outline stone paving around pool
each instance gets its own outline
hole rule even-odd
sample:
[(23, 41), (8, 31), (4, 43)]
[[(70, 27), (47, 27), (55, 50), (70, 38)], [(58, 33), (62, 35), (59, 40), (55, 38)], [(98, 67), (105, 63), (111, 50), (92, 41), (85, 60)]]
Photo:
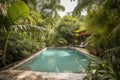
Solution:
[(0, 72), (0, 80), (82, 80), (83, 78), (86, 74), (82, 73), (60, 73), (46, 72), (41, 72), (29, 71), (15, 70), (8, 70)]

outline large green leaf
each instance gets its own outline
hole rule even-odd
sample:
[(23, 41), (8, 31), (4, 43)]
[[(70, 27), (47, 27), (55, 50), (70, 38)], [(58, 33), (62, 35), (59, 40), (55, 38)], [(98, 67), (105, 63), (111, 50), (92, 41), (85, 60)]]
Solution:
[(28, 6), (22, 1), (16, 1), (8, 10), (8, 14), (10, 18), (13, 22), (19, 18), (20, 17), (25, 18), (29, 16), (30, 12), (30, 10)]

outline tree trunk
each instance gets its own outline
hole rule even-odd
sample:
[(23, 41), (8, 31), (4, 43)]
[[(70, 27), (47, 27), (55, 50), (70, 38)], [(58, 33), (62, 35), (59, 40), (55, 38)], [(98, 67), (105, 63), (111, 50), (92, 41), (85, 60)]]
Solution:
[(3, 50), (2, 58), (2, 62), (5, 67), (6, 64), (6, 54), (8, 41), (9, 35), (9, 31), (7, 31), (5, 37), (5, 42)]

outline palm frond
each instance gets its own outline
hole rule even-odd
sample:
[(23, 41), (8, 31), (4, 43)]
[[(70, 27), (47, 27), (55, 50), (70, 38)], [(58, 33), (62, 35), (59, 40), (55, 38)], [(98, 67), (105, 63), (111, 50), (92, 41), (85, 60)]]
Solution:
[(113, 29), (112, 33), (115, 33), (119, 31), (120, 33), (120, 24), (118, 25)]
[(79, 0), (79, 4), (75, 7), (73, 12), (73, 16), (77, 15), (81, 15), (81, 11), (86, 8), (89, 8), (90, 9), (92, 5), (97, 4), (97, 5), (102, 3), (104, 0)]
[(10, 26), (11, 30), (12, 30), (16, 32), (19, 30), (22, 31), (28, 31), (26, 32), (30, 31), (29, 32), (34, 30), (41, 31), (46, 31), (46, 29), (45, 28), (33, 25), (32, 26), (30, 25), (12, 25)]
[(42, 12), (44, 16), (44, 14), (52, 15), (54, 17), (58, 15), (58, 11), (62, 10), (63, 12), (65, 10), (64, 6), (60, 5), (58, 2), (58, 0), (51, 0), (51, 2), (41, 4), (41, 14)]
[(61, 5), (55, 5), (55, 6), (59, 11), (62, 10), (60, 11), (65, 11), (65, 7)]

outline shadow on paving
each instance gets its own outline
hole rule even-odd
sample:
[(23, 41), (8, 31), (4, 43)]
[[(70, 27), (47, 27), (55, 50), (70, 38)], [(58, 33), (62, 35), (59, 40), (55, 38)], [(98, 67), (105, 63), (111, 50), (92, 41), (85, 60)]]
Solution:
[(39, 76), (33, 73), (29, 74), (29, 76), (19, 76), (21, 77), (17, 76), (25, 73), (23, 72), (15, 72), (15, 73), (11, 71), (3, 71), (5, 72), (0, 72), (0, 80), (54, 80), (54, 77), (53, 79), (51, 78), (52, 79), (42, 78), (41, 74), (40, 76), (39, 74)]
[(27, 71), (13, 70), (8, 70), (0, 72), (0, 80), (82, 80), (83, 78), (86, 74), (71, 73), (54, 73), (50, 72), (52, 73), (44, 72), (39, 72)]

